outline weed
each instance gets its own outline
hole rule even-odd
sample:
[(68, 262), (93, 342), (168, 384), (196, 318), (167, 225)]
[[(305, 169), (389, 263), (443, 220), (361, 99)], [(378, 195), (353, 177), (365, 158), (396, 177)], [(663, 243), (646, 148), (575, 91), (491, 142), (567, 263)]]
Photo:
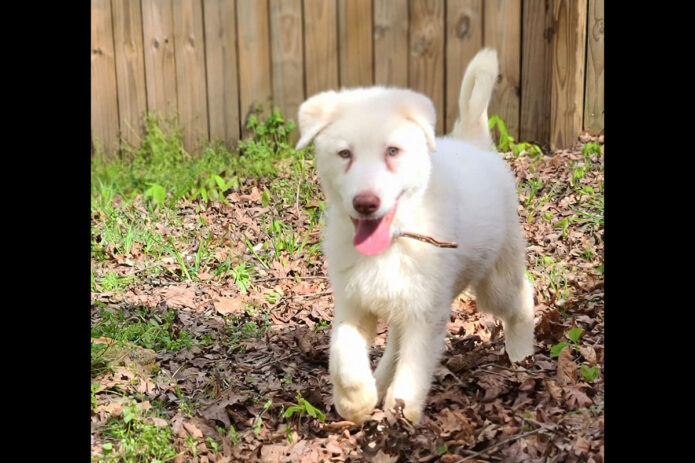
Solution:
[[(297, 413), (297, 423), (307, 414), (312, 417), (317, 419), (323, 423), (325, 420), (325, 414), (307, 401), (302, 397), (301, 393), (298, 389), (296, 394), (297, 404), (289, 407), (282, 413), (282, 417), (291, 419)], [(287, 440), (292, 442), (291, 426), (285, 426)]]
[[(577, 352), (579, 346), (578, 342), (583, 330), (581, 327), (574, 327), (567, 331), (566, 335), (571, 342), (563, 341), (551, 347), (550, 353), (551, 357), (559, 356), (560, 352), (566, 347), (569, 347)], [(581, 364), (580, 371), (586, 382), (593, 382), (596, 377), (598, 369), (597, 365), (590, 367)]]
[(262, 416), (268, 409), (272, 404), (272, 399), (268, 399), (265, 403), (262, 410), (256, 417), (253, 424), (253, 431), (256, 436), (260, 433), (262, 424)]
[(152, 423), (150, 419), (153, 413), (146, 413), (139, 408), (135, 402), (131, 402), (124, 407), (122, 416), (115, 418), (110, 418), (104, 428), (103, 434), (105, 438), (113, 440), (115, 442), (108, 442), (103, 445), (104, 452), (102, 462), (123, 462), (127, 463), (152, 462), (166, 462), (174, 459), (178, 454), (173, 445), (173, 437), (171, 428), (167, 426), (158, 426)]
[[(185, 347), (189, 350), (193, 343), (193, 339), (190, 333), (182, 330), (175, 334), (173, 330), (173, 324), (176, 317), (176, 312), (172, 310), (167, 311), (159, 315), (148, 311), (144, 308), (139, 308), (127, 316), (122, 310), (112, 311), (101, 309), (100, 314), (102, 320), (92, 328), (92, 337), (107, 337), (119, 341), (125, 341), (134, 343), (143, 347), (155, 350), (171, 350), (176, 351)], [(93, 353), (98, 348), (93, 346)]]
[(511, 151), (515, 157), (519, 157), (521, 154), (525, 153), (532, 157), (535, 157), (542, 154), (542, 151), (539, 146), (527, 142), (515, 143), (513, 138), (509, 133), (503, 120), (497, 115), (493, 115), (489, 117), (489, 127), (492, 131), (496, 126), (500, 135), (497, 149), (501, 152), (506, 152)]

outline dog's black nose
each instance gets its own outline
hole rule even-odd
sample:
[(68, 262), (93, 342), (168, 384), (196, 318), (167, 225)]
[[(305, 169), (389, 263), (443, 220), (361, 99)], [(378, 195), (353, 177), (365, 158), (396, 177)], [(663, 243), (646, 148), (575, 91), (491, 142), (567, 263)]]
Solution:
[(353, 207), (358, 213), (367, 215), (372, 213), (378, 209), (380, 205), (380, 201), (379, 197), (372, 193), (368, 192), (366, 193), (361, 193), (355, 196), (353, 200)]

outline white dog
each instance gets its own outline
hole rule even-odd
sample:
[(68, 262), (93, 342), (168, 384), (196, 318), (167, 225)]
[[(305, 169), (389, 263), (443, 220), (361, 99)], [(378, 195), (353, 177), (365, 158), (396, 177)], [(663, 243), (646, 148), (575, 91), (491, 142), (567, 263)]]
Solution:
[[(513, 362), (533, 354), (533, 289), (524, 272), (525, 246), (519, 225), (515, 179), (503, 159), (494, 150), (487, 119), (487, 107), (498, 72), (496, 51), (486, 49), (477, 54), (464, 75), (459, 103), (460, 117), (453, 131), (453, 137), (434, 138), (435, 110), (430, 98), (410, 90), (379, 87), (327, 91), (311, 97), (299, 107), (300, 138), (297, 150), (315, 141), (317, 170), (328, 204), (323, 246), (336, 303), (330, 350), (330, 372), (334, 387), (333, 394), (337, 411), (343, 418), (359, 423), (367, 419), (379, 400), (389, 409), (399, 397), (405, 402), (404, 415), (416, 423), (424, 408), (434, 369), (439, 362), (452, 301), (469, 286), (473, 289), (479, 308), (502, 319), (506, 351)], [(368, 353), (375, 336), (378, 317), (388, 320), (388, 344), (375, 372), (371, 371)], [(458, 243), (457, 249), (445, 248), (399, 236), (404, 231)]]

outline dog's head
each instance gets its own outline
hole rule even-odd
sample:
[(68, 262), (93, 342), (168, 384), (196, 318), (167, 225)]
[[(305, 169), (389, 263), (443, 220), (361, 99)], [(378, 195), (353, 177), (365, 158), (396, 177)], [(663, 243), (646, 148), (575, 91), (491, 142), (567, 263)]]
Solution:
[(378, 255), (386, 249), (405, 218), (399, 216), (398, 212), (416, 207), (425, 191), (431, 170), (430, 152), (435, 150), (434, 126), (436, 118), (435, 109), (430, 99), (423, 95), (409, 90), (375, 87), (323, 92), (308, 99), (299, 107), (299, 126), (301, 134), (297, 149), (305, 148), (313, 139), (315, 143), (318, 174), (329, 203), (351, 218), (355, 228), (354, 245), (363, 255)]

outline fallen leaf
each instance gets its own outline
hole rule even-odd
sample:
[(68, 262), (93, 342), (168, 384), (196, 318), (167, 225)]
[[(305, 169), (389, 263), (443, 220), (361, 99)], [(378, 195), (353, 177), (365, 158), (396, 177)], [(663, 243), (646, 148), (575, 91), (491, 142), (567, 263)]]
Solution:
[(559, 353), (557, 364), (557, 378), (560, 383), (571, 384), (575, 384), (577, 381), (577, 366), (573, 358), (573, 351), (571, 347), (567, 346)]
[(215, 309), (218, 313), (225, 314), (235, 313), (239, 313), (243, 312), (243, 304), (241, 298), (236, 298), (224, 297), (215, 301), (214, 304)]
[(195, 292), (194, 288), (186, 285), (178, 285), (169, 287), (166, 291), (164, 299), (169, 307), (176, 308), (185, 308), (194, 309), (196, 306), (194, 302)]

